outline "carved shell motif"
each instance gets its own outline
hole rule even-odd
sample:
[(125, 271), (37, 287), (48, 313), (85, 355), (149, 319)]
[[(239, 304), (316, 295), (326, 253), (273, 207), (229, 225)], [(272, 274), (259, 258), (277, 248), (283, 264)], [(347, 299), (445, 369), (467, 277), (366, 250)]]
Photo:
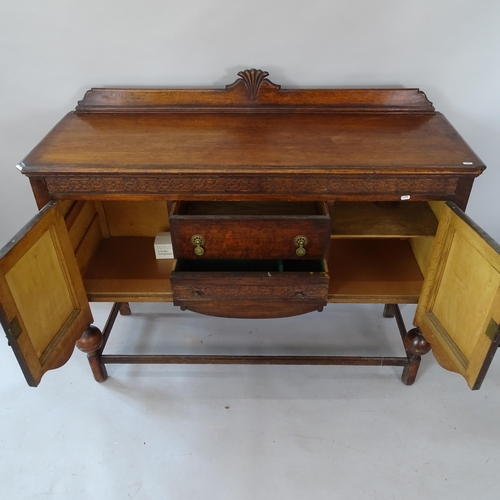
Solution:
[(274, 88), (278, 90), (282, 87), (273, 83), (266, 78), (269, 74), (269, 72), (258, 69), (248, 69), (243, 71), (238, 72), (239, 79), (232, 84), (225, 87), (228, 89), (232, 88), (238, 84), (242, 81), (245, 85), (249, 94), (249, 99), (254, 102), (257, 99), (260, 88), (264, 80)]

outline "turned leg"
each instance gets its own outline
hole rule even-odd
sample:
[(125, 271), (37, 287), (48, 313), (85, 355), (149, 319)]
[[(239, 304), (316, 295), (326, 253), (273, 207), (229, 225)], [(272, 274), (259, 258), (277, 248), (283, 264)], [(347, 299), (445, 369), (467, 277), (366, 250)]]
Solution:
[(394, 308), (394, 304), (386, 304), (384, 305), (383, 316), (385, 318), (393, 318), (395, 315)]
[(89, 325), (79, 340), (78, 338), (76, 345), (80, 351), (87, 353), (88, 360), (94, 377), (97, 382), (104, 382), (107, 378), (107, 373), (105, 365), (101, 361), (101, 354), (100, 349), (103, 343), (103, 335), (99, 329), (93, 325)]
[(410, 329), (405, 336), (403, 341), (408, 357), (408, 361), (403, 370), (402, 379), (403, 383), (407, 385), (412, 385), (415, 381), (421, 360), (421, 356), (427, 354), (431, 348), (431, 345), (427, 342), (418, 328)]
[(119, 311), (121, 315), (126, 316), (131, 314), (131, 311), (130, 306), (128, 302), (121, 302), (120, 305)]

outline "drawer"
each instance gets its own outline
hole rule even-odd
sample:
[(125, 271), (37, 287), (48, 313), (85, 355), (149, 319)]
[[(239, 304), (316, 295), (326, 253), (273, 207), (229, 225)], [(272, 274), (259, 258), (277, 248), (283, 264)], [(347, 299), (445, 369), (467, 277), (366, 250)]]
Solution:
[(170, 213), (170, 228), (175, 258), (190, 259), (326, 259), (329, 246), (330, 230), (330, 218), (327, 205), (323, 202), (216, 202), (182, 201), (173, 203)]
[(196, 312), (213, 316), (240, 318), (273, 318), (293, 316), (321, 309), (327, 304), (329, 277), (325, 267), (327, 262), (320, 260), (240, 260), (178, 259), (170, 278), (174, 305)]

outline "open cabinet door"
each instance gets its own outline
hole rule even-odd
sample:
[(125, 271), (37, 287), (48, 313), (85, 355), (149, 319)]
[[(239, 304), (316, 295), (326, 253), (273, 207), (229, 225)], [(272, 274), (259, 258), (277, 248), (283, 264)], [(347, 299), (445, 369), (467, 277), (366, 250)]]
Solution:
[(0, 320), (29, 385), (37, 386), (42, 376), (46, 371), (62, 366), (70, 357), (74, 349), (75, 343), (89, 324), (93, 321), (82, 280), (71, 245), (63, 217), (56, 202), (51, 202), (0, 251)]
[(471, 389), (479, 389), (499, 344), (500, 336), (500, 246), (485, 233), (453, 203), (449, 202), (444, 206), (436, 236), (428, 270), (417, 309), (414, 324), (419, 327), (427, 341), (431, 344), (433, 352), (438, 362), (445, 368), (462, 374)]

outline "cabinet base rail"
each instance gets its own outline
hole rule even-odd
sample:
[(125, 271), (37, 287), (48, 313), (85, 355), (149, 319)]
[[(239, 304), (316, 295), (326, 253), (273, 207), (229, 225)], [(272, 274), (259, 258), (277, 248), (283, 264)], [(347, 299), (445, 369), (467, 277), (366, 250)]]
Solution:
[(355, 365), (378, 366), (405, 366), (408, 361), (406, 357), (372, 357), (350, 356), (288, 356), (284, 355), (274, 356), (269, 355), (265, 356), (239, 355), (149, 355), (101, 355), (102, 362), (106, 364), (244, 364), (267, 365)]
[(394, 356), (389, 357), (361, 356), (329, 356), (307, 355), (298, 356), (280, 355), (175, 355), (137, 354), (102, 354), (116, 319), (119, 312), (130, 314), (130, 310), (127, 303), (114, 303), (102, 333), (94, 326), (89, 326), (77, 343), (77, 347), (87, 353), (92, 372), (96, 381), (103, 383), (107, 378), (106, 364), (225, 364), (270, 365), (343, 365), (366, 366), (403, 366), (402, 382), (407, 385), (412, 385), (416, 377), (422, 356), (430, 350), (430, 345), (426, 342), (421, 333), (416, 327), (407, 332), (398, 304), (386, 304), (382, 315), (387, 318), (395, 317), (406, 353), (405, 357)]

